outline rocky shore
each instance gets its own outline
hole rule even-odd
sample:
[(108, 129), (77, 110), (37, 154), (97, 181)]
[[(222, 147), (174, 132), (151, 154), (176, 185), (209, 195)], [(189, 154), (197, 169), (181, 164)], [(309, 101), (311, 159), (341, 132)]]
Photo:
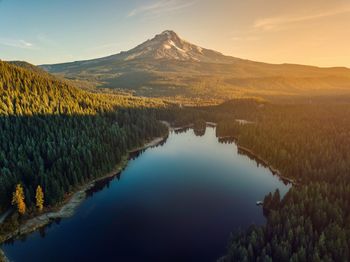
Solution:
[(0, 262), (9, 262), (9, 261), (2, 250), (0, 248)]

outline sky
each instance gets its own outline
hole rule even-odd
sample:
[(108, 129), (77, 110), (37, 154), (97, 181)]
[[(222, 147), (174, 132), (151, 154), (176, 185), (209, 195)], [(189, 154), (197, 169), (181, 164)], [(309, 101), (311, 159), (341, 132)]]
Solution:
[(185, 0), (33, 0), (0, 0), (0, 60), (24, 60), (34, 64), (46, 64), (82, 60), (106, 56), (128, 50), (165, 30), (173, 30), (189, 42), (233, 56), (258, 61), (274, 63), (290, 63), (314, 65), (323, 67), (338, 66), (350, 67), (350, 0)]

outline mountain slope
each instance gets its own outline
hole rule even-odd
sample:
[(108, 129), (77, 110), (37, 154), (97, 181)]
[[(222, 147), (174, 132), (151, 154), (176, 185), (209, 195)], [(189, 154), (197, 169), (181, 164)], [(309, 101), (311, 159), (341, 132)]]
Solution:
[(26, 62), (11, 62), (11, 63), (0, 61), (0, 115), (21, 115), (44, 114), (94, 114), (100, 112), (110, 111), (118, 107), (125, 107), (161, 105), (161, 101), (135, 97), (127, 95), (101, 94), (88, 92), (76, 87), (68, 82), (57, 78)]
[(182, 39), (174, 31), (164, 31), (164, 32), (128, 51), (102, 58), (97, 59), (52, 65), (43, 65), (42, 68), (52, 73), (76, 80), (87, 80), (97, 83), (96, 86), (134, 90), (137, 94), (151, 96), (171, 96), (175, 95), (225, 98), (243, 95), (275, 95), (322, 94), (350, 92), (350, 70), (346, 68), (321, 68), (309, 66), (286, 64), (279, 65), (257, 62), (226, 56), (218, 52), (196, 46)]
[[(11, 207), (12, 195), (17, 184), (21, 184), (25, 193), (25, 202), (27, 206), (27, 213), (35, 212), (35, 199), (36, 189), (39, 184), (45, 193), (45, 207), (49, 208), (62, 201), (67, 195), (86, 183), (113, 170), (115, 166), (130, 149), (140, 147), (144, 142), (167, 133), (168, 128), (156, 120), (154, 110), (145, 107), (162, 105), (160, 101), (129, 96), (122, 96), (111, 94), (96, 94), (81, 90), (24, 62), (9, 63), (0, 61), (0, 213)], [(15, 214), (12, 218), (5, 221), (0, 227), (0, 244), (4, 237), (28, 217)]]

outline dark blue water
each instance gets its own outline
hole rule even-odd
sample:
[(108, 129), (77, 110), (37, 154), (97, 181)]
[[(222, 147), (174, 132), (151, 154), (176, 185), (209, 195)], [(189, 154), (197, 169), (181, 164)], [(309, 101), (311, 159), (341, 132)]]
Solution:
[(224, 253), (230, 232), (239, 228), (245, 228), (251, 224), (262, 224), (266, 221), (262, 213), (262, 209), (255, 204), (257, 200), (262, 200), (265, 194), (278, 188), (283, 195), (289, 188), (268, 170), (246, 156), (238, 154), (236, 144), (221, 144), (215, 136), (215, 129), (208, 127), (204, 136), (196, 136), (192, 129), (180, 134), (172, 133), (164, 145), (149, 149), (137, 158), (131, 161), (119, 177), (112, 180), (101, 190), (91, 195), (77, 210), (75, 215), (71, 218), (61, 220), (59, 224), (54, 223), (43, 231), (31, 234), (24, 240), (4, 245), (3, 249), (8, 257), (15, 262), (68, 261), (214, 261)]

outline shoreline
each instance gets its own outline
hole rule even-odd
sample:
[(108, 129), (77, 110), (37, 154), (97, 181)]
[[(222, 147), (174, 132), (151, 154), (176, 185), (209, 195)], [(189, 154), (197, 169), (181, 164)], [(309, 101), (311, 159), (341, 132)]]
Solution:
[[(67, 198), (61, 203), (44, 213), (33, 217), (29, 219), (20, 225), (17, 229), (6, 235), (0, 241), (0, 245), (12, 239), (16, 239), (24, 235), (27, 235), (49, 224), (57, 219), (66, 218), (73, 216), (75, 211), (82, 202), (86, 199), (87, 195), (87, 191), (93, 187), (95, 183), (114, 176), (118, 175), (126, 167), (129, 162), (130, 154), (137, 152), (142, 151), (148, 148), (156, 146), (162, 143), (168, 136), (171, 129), (168, 125), (168, 133), (161, 137), (157, 137), (146, 143), (142, 146), (130, 150), (123, 156), (121, 160), (111, 171), (104, 175), (100, 177), (94, 179), (86, 184), (81, 186), (76, 190), (67, 196)], [(0, 247), (0, 262), (3, 260), (6, 262), (9, 261), (4, 253)]]
[[(294, 186), (298, 186), (298, 182), (291, 178), (282, 175), (282, 173), (276, 168), (271, 165), (267, 160), (263, 159), (260, 155), (256, 154), (253, 150), (243, 146), (239, 144), (239, 141), (237, 137), (232, 135), (228, 135), (226, 136), (220, 136), (216, 138), (221, 139), (233, 139), (237, 147), (238, 152), (241, 151), (241, 152), (249, 157), (254, 159), (258, 164), (262, 164), (265, 167), (269, 169), (272, 174), (278, 176), (278, 177), (281, 181), (285, 183), (289, 183)], [(214, 123), (212, 122), (206, 122), (207, 124), (210, 123)], [(255, 122), (251, 122), (249, 123), (253, 123)]]
[(0, 262), (11, 262), (9, 260), (6, 256), (2, 249), (0, 249)]
[[(239, 144), (238, 138), (232, 135), (228, 135), (230, 136), (220, 136), (216, 138), (221, 139), (233, 139), (237, 147), (237, 149), (243, 152), (247, 155), (253, 157), (256, 162), (263, 165), (265, 167), (269, 169), (272, 174), (278, 176), (278, 177), (282, 182), (286, 182), (292, 184), (290, 185), (297, 186), (298, 184), (299, 183), (292, 179), (282, 175), (280, 171), (274, 167), (260, 156), (258, 155), (250, 149), (243, 146)], [(186, 125), (178, 127), (172, 127), (169, 122), (165, 121), (160, 121), (164, 124), (169, 127), (169, 131), (176, 131), (181, 130), (185, 128), (190, 128), (194, 126), (194, 124), (193, 123)], [(217, 123), (213, 122), (206, 122), (206, 125), (210, 127), (217, 127)]]
[(166, 136), (162, 137), (157, 137), (155, 138), (151, 141), (145, 144), (144, 145), (134, 149), (128, 151), (128, 155), (129, 154), (144, 150), (148, 148), (156, 146), (163, 142), (168, 136), (167, 134)]
[(5, 221), (8, 216), (12, 213), (13, 209), (11, 208), (10, 208), (2, 214), (0, 216), (0, 225)]
[[(0, 245), (9, 240), (13, 239), (15, 240), (23, 235), (27, 235), (49, 224), (57, 219), (66, 218), (73, 216), (77, 207), (87, 198), (87, 191), (93, 187), (95, 183), (104, 180), (104, 179), (113, 177), (121, 173), (130, 161), (130, 155), (158, 145), (165, 141), (171, 132), (193, 127), (193, 124), (190, 124), (178, 127), (173, 127), (168, 121), (159, 121), (168, 127), (168, 133), (161, 137), (157, 137), (146, 143), (142, 146), (129, 150), (122, 158), (120, 162), (116, 165), (114, 169), (109, 172), (105, 175), (95, 179), (82, 186), (68, 196), (64, 201), (43, 214), (35, 216), (29, 219), (22, 224), (14, 231), (10, 233), (0, 240)], [(235, 139), (235, 143), (237, 146), (237, 150), (242, 152), (248, 156), (253, 158), (257, 163), (261, 164), (270, 170), (273, 175), (277, 175), (279, 179), (294, 186), (299, 185), (296, 181), (282, 175), (280, 171), (272, 166), (265, 160), (250, 149), (243, 146), (239, 145), (239, 141)], [(0, 246), (0, 262), (10, 262)], [(207, 126), (215, 127), (217, 124), (213, 122), (206, 122)], [(225, 136), (227, 137), (234, 138), (233, 136)], [(219, 139), (223, 137), (218, 137)]]
[[(262, 164), (265, 167), (269, 169), (272, 174), (278, 176), (281, 181), (287, 183), (289, 183), (294, 186), (298, 186), (298, 182), (291, 178), (282, 175), (280, 171), (276, 168), (271, 165), (267, 160), (263, 159), (260, 155), (256, 154), (253, 150), (243, 146), (239, 144), (239, 142), (238, 138), (232, 135), (228, 135), (226, 136), (219, 136), (218, 139), (233, 139), (237, 147), (238, 152), (241, 151), (241, 152), (249, 157), (254, 159), (258, 164)], [(207, 122), (207, 124), (210, 123), (210, 124), (213, 122)]]
[[(232, 135), (227, 135), (229, 136), (220, 136), (216, 138), (221, 139), (233, 139), (236, 145), (238, 150), (243, 152), (247, 155), (253, 157), (256, 162), (263, 165), (265, 167), (269, 169), (272, 174), (278, 176), (278, 177), (282, 182), (286, 182), (292, 184), (290, 185), (297, 186), (298, 182), (288, 177), (282, 175), (280, 171), (254, 152), (250, 149), (243, 146), (239, 144), (238, 138)], [(170, 132), (171, 131), (177, 131), (186, 128), (190, 128), (194, 126), (194, 124), (193, 123), (179, 127), (171, 127), (170, 123), (169, 123), (165, 121), (160, 121), (164, 124), (168, 126)], [(217, 123), (213, 122), (206, 122), (206, 125), (210, 127), (217, 127)], [(255, 122), (250, 122), (253, 123)]]
[(238, 144), (238, 140), (237, 143), (236, 143), (238, 151), (241, 151), (250, 157), (254, 158), (254, 160), (270, 170), (272, 174), (277, 176), (284, 182), (286, 182), (292, 184), (293, 186), (297, 186), (298, 184), (297, 182), (290, 178), (283, 176), (279, 170), (275, 168), (269, 163), (260, 156), (255, 153), (250, 149), (245, 147)]

